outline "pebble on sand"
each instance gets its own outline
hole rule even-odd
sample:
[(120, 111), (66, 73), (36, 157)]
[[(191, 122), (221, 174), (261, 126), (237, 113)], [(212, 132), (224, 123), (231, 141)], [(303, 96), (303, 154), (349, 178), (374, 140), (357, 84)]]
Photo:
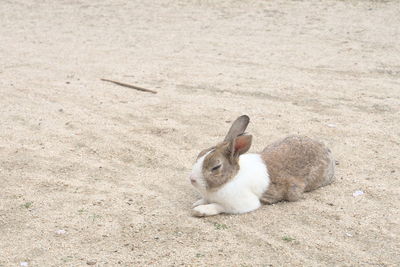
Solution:
[(360, 196), (364, 194), (364, 192), (360, 190), (358, 190), (354, 192), (353, 195), (355, 197)]
[(61, 235), (66, 234), (66, 230), (62, 229), (60, 229), (56, 231), (56, 234)]

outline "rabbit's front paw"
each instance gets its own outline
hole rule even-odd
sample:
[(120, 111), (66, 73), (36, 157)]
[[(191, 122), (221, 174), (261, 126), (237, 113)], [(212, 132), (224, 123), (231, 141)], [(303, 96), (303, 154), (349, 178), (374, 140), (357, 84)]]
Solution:
[(203, 199), (200, 199), (193, 204), (192, 207), (193, 208), (198, 207), (196, 206), (207, 204), (207, 201), (206, 200), (202, 198)]
[(201, 217), (210, 216), (216, 215), (223, 212), (224, 211), (223, 207), (218, 204), (214, 203), (210, 204), (204, 205), (200, 205), (194, 208), (192, 212), (193, 216), (197, 217)]

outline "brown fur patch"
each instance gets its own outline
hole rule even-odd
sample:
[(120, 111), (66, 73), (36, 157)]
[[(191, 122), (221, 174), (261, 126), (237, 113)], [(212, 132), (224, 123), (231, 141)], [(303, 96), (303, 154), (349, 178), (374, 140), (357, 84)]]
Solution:
[(212, 150), (213, 149), (215, 149), (215, 146), (202, 150), (198, 155), (197, 158), (198, 159), (203, 156), (208, 152)]
[[(215, 147), (215, 150), (208, 154), (204, 160), (203, 167), (203, 175), (205, 180), (207, 184), (207, 189), (214, 190), (226, 183), (236, 175), (239, 170), (238, 158), (231, 159), (231, 142), (223, 142)], [(221, 164), (221, 167), (215, 170), (213, 168)]]
[(261, 198), (262, 203), (270, 204), (278, 202), (282, 200), (295, 201), (301, 198), (303, 192), (307, 192), (328, 184), (332, 182), (334, 178), (334, 161), (329, 150), (321, 143), (304, 136), (291, 136), (267, 146), (263, 151), (262, 156), (263, 160), (267, 163), (268, 172), (270, 177), (270, 185), (268, 189)]

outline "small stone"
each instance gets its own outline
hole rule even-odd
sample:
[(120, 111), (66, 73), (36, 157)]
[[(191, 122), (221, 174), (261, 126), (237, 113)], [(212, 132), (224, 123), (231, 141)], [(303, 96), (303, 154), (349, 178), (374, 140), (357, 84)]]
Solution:
[(56, 234), (61, 235), (66, 234), (66, 230), (62, 229), (60, 229), (56, 231)]
[(354, 236), (353, 235), (349, 233), (345, 233), (346, 236), (350, 237)]
[(325, 125), (329, 126), (328, 127), (332, 128), (336, 128), (338, 127), (334, 124), (329, 123)]
[(90, 260), (86, 262), (88, 266), (89, 265), (94, 265), (98, 262), (94, 260)]
[(28, 262), (20, 262), (20, 266), (28, 267), (27, 266), (29, 265)]
[(360, 196), (364, 194), (364, 192), (360, 190), (358, 190), (354, 192), (353, 195), (355, 197)]

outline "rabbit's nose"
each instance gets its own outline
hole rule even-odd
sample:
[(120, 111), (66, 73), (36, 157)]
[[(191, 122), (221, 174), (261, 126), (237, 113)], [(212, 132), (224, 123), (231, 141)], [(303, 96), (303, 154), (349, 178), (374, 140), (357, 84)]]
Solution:
[(196, 183), (196, 180), (194, 176), (190, 176), (190, 181), (192, 184)]

